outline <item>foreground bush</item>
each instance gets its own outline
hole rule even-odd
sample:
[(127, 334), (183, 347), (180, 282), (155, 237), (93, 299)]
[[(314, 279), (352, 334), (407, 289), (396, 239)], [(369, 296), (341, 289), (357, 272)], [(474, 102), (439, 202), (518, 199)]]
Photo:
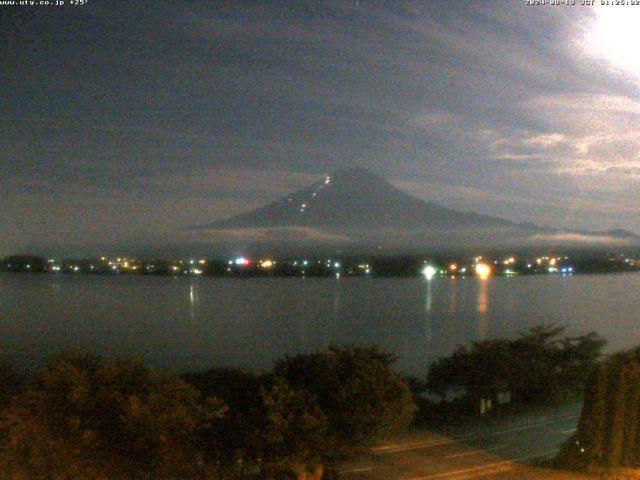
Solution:
[(237, 369), (215, 368), (202, 373), (189, 373), (184, 376), (185, 380), (196, 388), (204, 396), (214, 396), (224, 402), (229, 407), (223, 418), (212, 424), (201, 433), (200, 445), (204, 454), (226, 472), (230, 478), (256, 475), (260, 470), (259, 460), (262, 456), (262, 444), (260, 432), (265, 430), (267, 411), (262, 395), (266, 384), (266, 377)]
[(449, 388), (462, 387), (471, 401), (475, 402), (479, 399), (491, 399), (495, 403), (500, 393), (508, 392), (514, 402), (529, 403), (559, 399), (581, 391), (588, 376), (598, 361), (605, 341), (594, 333), (576, 337), (560, 337), (564, 330), (561, 326), (537, 326), (514, 340), (502, 339), (488, 340), (461, 347), (450, 356), (435, 362), (428, 371), (427, 385), (431, 392), (444, 396)]
[(152, 371), (138, 362), (129, 360), (105, 361), (86, 355), (65, 355), (56, 359), (38, 375), (32, 385), (13, 399), (12, 405), (2, 415), (2, 443), (3, 479), (136, 479), (189, 478), (198, 474), (202, 464), (196, 444), (200, 432), (224, 413), (224, 404), (213, 397), (203, 401), (196, 389), (177, 377)]
[(5, 409), (11, 402), (11, 400), (17, 393), (23, 385), (25, 381), (24, 377), (16, 372), (10, 365), (2, 364), (0, 366), (0, 410)]
[(349, 347), (344, 349), (333, 347), (327, 351), (285, 358), (276, 363), (274, 374), (283, 378), (295, 389), (309, 392), (327, 417), (328, 425), (327, 457), (335, 458), (359, 452), (386, 436), (394, 434), (411, 422), (416, 408), (410, 389), (405, 380), (392, 369), (395, 357), (377, 348)]
[(394, 357), (376, 348), (349, 347), (343, 348), (333, 347), (326, 351), (283, 358), (277, 362), (272, 374), (259, 376), (232, 369), (215, 369), (205, 373), (185, 377), (204, 394), (212, 394), (224, 401), (229, 407), (226, 417), (207, 430), (205, 445), (221, 464), (220, 474), (226, 478), (272, 478), (320, 479), (326, 470), (330, 470), (336, 460), (363, 450), (385, 435), (395, 433), (411, 421), (415, 408), (408, 385), (392, 368)]
[(0, 422), (0, 478), (10, 480), (114, 480), (177, 479), (224, 480), (273, 479), (320, 480), (338, 459), (363, 450), (384, 436), (395, 432), (410, 422), (415, 409), (408, 386), (392, 368), (393, 357), (375, 348), (347, 347), (281, 359), (270, 374), (257, 375), (233, 369), (216, 369), (183, 377), (157, 372), (133, 360), (106, 361), (92, 356), (69, 354), (56, 358), (19, 393), (7, 395)]
[[(583, 467), (587, 466), (613, 468), (623, 467), (636, 468), (640, 467), (640, 347), (630, 351), (617, 354), (602, 362), (589, 379), (585, 392), (584, 404), (576, 435), (564, 446), (560, 460), (571, 466)], [(628, 471), (618, 470), (617, 475), (630, 475)]]

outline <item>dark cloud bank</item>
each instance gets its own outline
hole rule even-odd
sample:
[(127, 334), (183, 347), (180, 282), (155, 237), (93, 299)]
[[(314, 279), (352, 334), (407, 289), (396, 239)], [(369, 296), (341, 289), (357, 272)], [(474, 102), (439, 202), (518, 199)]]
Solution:
[(533, 9), (520, 2), (359, 1), (325, 2), (91, 2), (83, 9), (1, 9), (0, 144), (0, 255), (29, 248), (53, 246), (89, 250), (117, 245), (161, 244), (182, 241), (182, 227), (210, 222), (265, 204), (317, 180), (339, 168), (357, 165), (373, 170), (414, 195), (448, 207), (558, 228), (597, 230), (623, 228), (640, 233), (640, 105), (637, 72), (623, 71), (588, 46), (597, 12), (587, 7)]

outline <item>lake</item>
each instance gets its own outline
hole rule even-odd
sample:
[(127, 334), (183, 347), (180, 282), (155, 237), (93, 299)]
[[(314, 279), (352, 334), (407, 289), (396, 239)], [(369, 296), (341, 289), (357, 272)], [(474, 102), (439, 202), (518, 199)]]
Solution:
[(257, 278), (245, 279), (223, 278), (0, 274), (0, 353), (3, 360), (26, 365), (40, 365), (46, 357), (63, 350), (83, 350), (107, 356), (136, 355), (156, 366), (181, 369), (201, 369), (212, 366), (235, 366), (267, 370), (278, 356), (350, 343), (378, 345), (399, 355), (398, 367), (407, 373), (423, 374), (431, 360), (450, 353), (459, 343), (501, 336), (512, 336), (536, 324), (553, 323), (567, 326), (571, 335), (596, 331), (608, 341), (608, 351), (640, 345), (640, 273), (564, 276), (560, 275), (452, 279), (396, 278)]

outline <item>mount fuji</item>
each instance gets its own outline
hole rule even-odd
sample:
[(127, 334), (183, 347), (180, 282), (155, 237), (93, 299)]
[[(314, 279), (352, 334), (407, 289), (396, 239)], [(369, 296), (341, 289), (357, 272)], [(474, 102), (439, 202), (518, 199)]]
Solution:
[(530, 223), (517, 223), (491, 216), (450, 209), (415, 197), (403, 191), (381, 177), (363, 168), (355, 167), (336, 171), (305, 188), (257, 209), (214, 222), (192, 227), (193, 232), (206, 232), (209, 238), (258, 245), (264, 244), (286, 246), (309, 244), (337, 244), (363, 248), (371, 246), (414, 250), (424, 248), (458, 248), (484, 246), (495, 247), (564, 243), (577, 244), (617, 244), (640, 243), (640, 237), (632, 233), (618, 230), (606, 232), (567, 231), (540, 227)]

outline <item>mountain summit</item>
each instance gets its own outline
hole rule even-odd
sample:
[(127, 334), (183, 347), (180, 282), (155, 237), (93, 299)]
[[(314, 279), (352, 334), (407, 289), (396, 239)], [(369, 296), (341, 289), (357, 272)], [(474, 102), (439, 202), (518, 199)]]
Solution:
[(354, 167), (340, 170), (305, 188), (258, 209), (198, 227), (198, 229), (227, 229), (301, 227), (341, 229), (391, 227), (414, 231), (433, 228), (478, 227), (496, 227), (514, 225), (508, 221), (489, 216), (452, 210), (414, 197), (394, 186), (381, 177), (363, 168)]
[(547, 228), (528, 223), (519, 224), (495, 217), (450, 209), (415, 197), (396, 187), (381, 177), (363, 168), (349, 168), (336, 171), (309, 186), (260, 208), (208, 224), (192, 227), (192, 231), (206, 232), (206, 240), (257, 249), (265, 246), (284, 249), (289, 253), (294, 246), (320, 248), (326, 246), (338, 248), (349, 247), (362, 251), (372, 247), (376, 251), (415, 252), (430, 249), (487, 248), (535, 246), (568, 247), (601, 247), (607, 245), (639, 245), (640, 237), (625, 231), (590, 232), (586, 231)]

